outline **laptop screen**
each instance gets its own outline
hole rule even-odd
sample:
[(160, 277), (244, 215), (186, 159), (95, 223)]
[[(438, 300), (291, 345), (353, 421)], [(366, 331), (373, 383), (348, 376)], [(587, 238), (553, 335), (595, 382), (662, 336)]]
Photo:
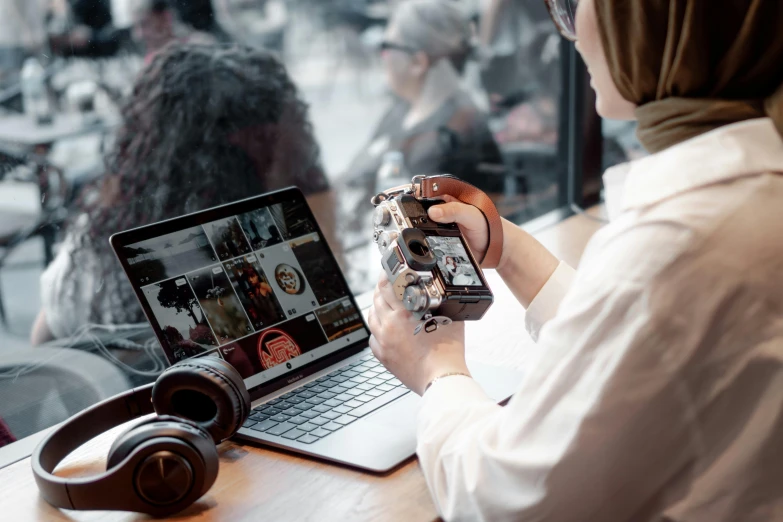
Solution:
[(249, 389), (269, 381), (337, 351), (368, 339), (367, 328), (342, 274), (303, 197), (296, 188), (282, 191), (196, 213), (114, 235), (111, 241), (170, 363), (196, 356), (216, 356), (227, 360), (241, 373)]

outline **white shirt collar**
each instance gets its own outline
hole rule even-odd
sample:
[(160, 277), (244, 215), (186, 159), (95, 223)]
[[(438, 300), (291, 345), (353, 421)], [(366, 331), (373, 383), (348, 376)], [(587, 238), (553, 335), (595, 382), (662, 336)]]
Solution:
[(771, 118), (759, 118), (721, 127), (671, 147), (658, 153), (608, 169), (604, 175), (607, 207), (611, 219), (626, 210), (647, 206), (698, 187), (765, 172), (783, 172), (783, 141)]

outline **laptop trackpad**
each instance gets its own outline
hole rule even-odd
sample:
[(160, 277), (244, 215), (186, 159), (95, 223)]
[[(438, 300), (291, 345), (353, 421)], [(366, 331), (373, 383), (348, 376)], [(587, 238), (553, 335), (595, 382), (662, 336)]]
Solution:
[(421, 398), (414, 393), (410, 392), (382, 408), (367, 417), (367, 421), (377, 425), (389, 428), (393, 428), (395, 433), (399, 433), (412, 434), (415, 438), (417, 416), (421, 402)]

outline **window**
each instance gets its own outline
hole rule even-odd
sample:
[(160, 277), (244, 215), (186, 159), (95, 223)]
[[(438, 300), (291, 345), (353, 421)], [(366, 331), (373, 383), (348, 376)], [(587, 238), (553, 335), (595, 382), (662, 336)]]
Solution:
[[(168, 363), (107, 240), (113, 233), (292, 185), (301, 187), (356, 294), (372, 289), (381, 265), (371, 238), (371, 196), (418, 174), (451, 173), (488, 192), (504, 216), (518, 223), (529, 222), (576, 200), (568, 195), (586, 170), (573, 159), (585, 144), (580, 123), (590, 120), (592, 108), (580, 95), (584, 88), (571, 46), (557, 35), (541, 0), (471, 2), (444, 0), (448, 5), (410, 7), (405, 1), (227, 0), (176, 2), (172, 8), (150, 1), (56, 2), (52, 12), (38, 11), (24, 0), (8, 0), (20, 6), (18, 19), (0, 19), (0, 34), (10, 35), (0, 52), (0, 445), (32, 435), (117, 392), (152, 381)], [(439, 22), (430, 26), (416, 9), (430, 9)], [(260, 224), (253, 232), (259, 242), (273, 240)], [(182, 336), (199, 335), (197, 329), (177, 332)]]

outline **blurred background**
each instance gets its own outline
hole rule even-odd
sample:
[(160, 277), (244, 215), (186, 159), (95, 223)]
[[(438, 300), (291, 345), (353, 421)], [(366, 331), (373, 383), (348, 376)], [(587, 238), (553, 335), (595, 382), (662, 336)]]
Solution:
[[(372, 289), (381, 265), (371, 240), (371, 196), (416, 174), (452, 173), (487, 191), (505, 217), (528, 227), (544, 226), (600, 199), (603, 168), (644, 154), (629, 123), (601, 121), (592, 110), (592, 95), (572, 45), (559, 37), (542, 0), (3, 0), (0, 4), (0, 429), (7, 443), (31, 435), (112, 394), (153, 379), (167, 363), (142, 316), (119, 313), (135, 303), (135, 295), (123, 302), (121, 272), (107, 247), (110, 233), (145, 224), (132, 216), (169, 217), (226, 202), (227, 197), (210, 197), (198, 187), (231, 181), (238, 167), (218, 156), (179, 167), (176, 160), (210, 150), (208, 131), (201, 132), (189, 111), (214, 110), (220, 124), (231, 128), (231, 114), (255, 114), (258, 118), (244, 127), (273, 123), (283, 129), (291, 97), (306, 104), (303, 131), (314, 139), (315, 146), (292, 149), (312, 160), (301, 172), (271, 156), (276, 173), (257, 172), (263, 183), (238, 184), (240, 197), (296, 183), (306, 192), (356, 294)], [(279, 147), (254, 134), (244, 151), (258, 169), (267, 148)], [(252, 51), (228, 51), (235, 45), (273, 56), (285, 69), (259, 65)], [(166, 204), (167, 194), (198, 194), (182, 208)], [(176, 45), (215, 47), (216, 51), (170, 53)], [(153, 145), (139, 141), (149, 128), (161, 130)], [(211, 71), (214, 78), (206, 87), (196, 74)], [(180, 156), (160, 157), (160, 149), (177, 149)], [(132, 194), (132, 205), (116, 194)]]

